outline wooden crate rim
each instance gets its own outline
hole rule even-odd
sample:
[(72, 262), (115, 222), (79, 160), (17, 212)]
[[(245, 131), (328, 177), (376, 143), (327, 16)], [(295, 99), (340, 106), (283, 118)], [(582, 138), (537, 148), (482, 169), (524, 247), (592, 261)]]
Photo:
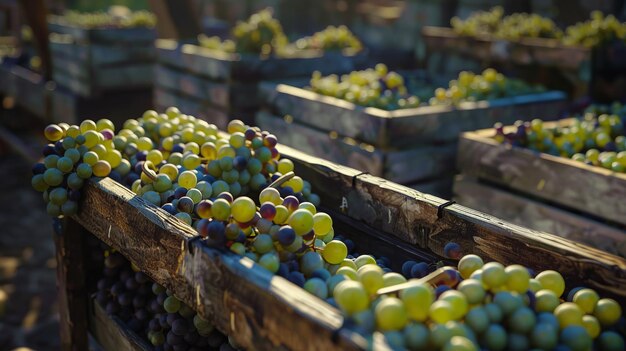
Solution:
[[(519, 151), (527, 154), (536, 156), (547, 161), (584, 169), (591, 172), (601, 175), (613, 177), (626, 181), (626, 173), (615, 172), (598, 166), (589, 165), (566, 157), (552, 155), (542, 152), (534, 151), (524, 147), (518, 147), (507, 144), (500, 143), (493, 139), (494, 131), (493, 127), (480, 130), (462, 133), (461, 138), (467, 139), (480, 142), (491, 145), (495, 147), (502, 147)], [(567, 127), (573, 124), (573, 122), (578, 118), (568, 118), (555, 121), (542, 123), (549, 128), (558, 127)], [(509, 132), (514, 130), (515, 126), (505, 126), (505, 131)]]
[(250, 54), (228, 53), (221, 51), (203, 47), (197, 44), (185, 43), (180, 43), (176, 40), (170, 39), (157, 39), (155, 45), (157, 49), (168, 50), (176, 50), (180, 49), (182, 53), (200, 56), (211, 59), (233, 62), (268, 61), (281, 61), (289, 64), (288, 60), (307, 59), (312, 59), (316, 58), (337, 56), (354, 57), (368, 54), (364, 48), (357, 51), (345, 49), (340, 52), (317, 50), (306, 50), (298, 51), (292, 56), (285, 57), (265, 56)]
[(517, 40), (503, 39), (497, 38), (493, 36), (487, 35), (469, 36), (457, 34), (451, 27), (426, 26), (422, 27), (422, 35), (427, 37), (436, 38), (461, 39), (472, 40), (481, 43), (509, 43), (515, 45), (519, 45), (530, 48), (530, 47), (548, 49), (556, 49), (579, 54), (590, 55), (591, 49), (582, 46), (570, 45), (564, 45), (556, 39), (550, 38), (521, 38)]
[(461, 102), (458, 107), (452, 106), (422, 106), (413, 108), (393, 110), (389, 111), (373, 107), (365, 107), (345, 100), (340, 98), (324, 95), (298, 87), (283, 84), (279, 84), (275, 87), (277, 92), (294, 96), (306, 100), (318, 102), (351, 110), (358, 110), (375, 117), (387, 119), (396, 118), (413, 117), (453, 111), (455, 110), (462, 111), (468, 110), (487, 109), (493, 107), (512, 105), (521, 105), (542, 102), (562, 100), (566, 98), (566, 94), (560, 91), (549, 91), (533, 94), (529, 94), (490, 100), (485, 100), (474, 102)]

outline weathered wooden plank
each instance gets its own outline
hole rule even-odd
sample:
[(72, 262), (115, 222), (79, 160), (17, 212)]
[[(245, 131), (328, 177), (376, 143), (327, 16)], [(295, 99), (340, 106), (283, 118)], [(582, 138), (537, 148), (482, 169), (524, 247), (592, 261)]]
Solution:
[(511, 97), (488, 101), (462, 103), (458, 107), (436, 106), (428, 106), (410, 109), (387, 111), (375, 108), (365, 108), (341, 99), (322, 95), (293, 86), (277, 85), (275, 94), (269, 97), (268, 103), (274, 108), (274, 112), (280, 115), (290, 114), (297, 120), (322, 130), (335, 131), (339, 134), (381, 147), (404, 148), (410, 145), (438, 142), (450, 142), (456, 140), (460, 132), (488, 127), (499, 121), (511, 123), (524, 116), (550, 120), (558, 117), (564, 105), (565, 97), (563, 93), (554, 91), (523, 96)]
[(568, 211), (515, 194), (459, 175), (454, 182), (454, 197), (461, 204), (493, 215), (519, 225), (557, 235), (574, 241), (580, 242), (615, 255), (626, 257), (626, 231), (613, 227)]
[(441, 178), (420, 181), (416, 183), (405, 185), (410, 188), (418, 191), (425, 194), (433, 195), (439, 197), (443, 199), (448, 199), (452, 198), (452, 188), (453, 184), (454, 176), (450, 174), (443, 175)]
[(256, 81), (264, 79), (273, 79), (306, 76), (310, 75), (313, 71), (318, 70), (325, 74), (336, 73), (346, 73), (354, 70), (360, 66), (365, 59), (365, 52), (355, 54), (330, 52), (324, 53), (317, 52), (304, 54), (300, 57), (279, 58), (275, 57), (260, 57), (256, 55), (247, 55), (229, 54), (190, 44), (179, 45), (176, 41), (162, 39), (156, 42), (158, 60), (164, 63), (206, 77), (219, 80), (227, 80), (232, 79), (244, 81)]
[(49, 45), (54, 59), (73, 60), (80, 62), (89, 67), (95, 67), (118, 64), (144, 62), (154, 62), (156, 55), (153, 45), (147, 45), (139, 43), (133, 46), (117, 46), (113, 44), (83, 43), (76, 43), (70, 38), (66, 36), (51, 36)]
[(62, 224), (61, 233), (55, 233), (55, 239), (57, 268), (58, 300), (59, 305), (61, 349), (65, 351), (78, 351), (87, 349), (87, 291), (85, 283), (85, 259), (83, 250), (84, 244), (84, 238), (81, 228), (75, 220), (68, 218)]
[(300, 151), (363, 171), (402, 184), (410, 184), (420, 180), (449, 175), (454, 171), (454, 164), (456, 149), (456, 145), (452, 144), (440, 145), (423, 145), (404, 150), (388, 151), (364, 144), (349, 138), (345, 138), (335, 133), (322, 131), (293, 121), (289, 118), (281, 118), (262, 111), (256, 114), (256, 124), (262, 128), (268, 130), (277, 135), (281, 143), (296, 148)]
[(70, 35), (75, 41), (92, 42), (105, 42), (118, 44), (123, 43), (127, 45), (135, 45), (139, 43), (144, 43), (153, 42), (156, 38), (156, 31), (151, 28), (142, 27), (130, 28), (94, 28), (88, 29), (66, 24), (61, 16), (50, 15), (48, 18), (48, 26), (49, 32)]
[(584, 212), (622, 225), (626, 224), (626, 204), (623, 200), (626, 196), (626, 174), (612, 172), (601, 167), (589, 166), (573, 160), (500, 144), (491, 138), (493, 130), (464, 133), (461, 137), (459, 144), (458, 168), (465, 174), (490, 181), (557, 204)]
[(0, 64), (0, 94), (5, 95), (9, 95), (14, 89), (14, 82), (13, 75), (8, 65)]
[(614, 255), (553, 235), (520, 227), (483, 213), (455, 204), (439, 209), (446, 201), (370, 175), (361, 175), (359, 171), (306, 155), (280, 144), (279, 152), (294, 161), (296, 173), (311, 183), (315, 192), (319, 194), (325, 207), (364, 223), (374, 228), (418, 247), (427, 248), (442, 256), (445, 243), (453, 241), (461, 245), (464, 253), (475, 253), (489, 260), (496, 260), (505, 264), (522, 264), (536, 270), (555, 269), (562, 273), (570, 286), (582, 284), (612, 295), (621, 301), (626, 301), (626, 261)]
[[(193, 229), (162, 210), (146, 202), (126, 188), (108, 178), (97, 181), (91, 181), (86, 186), (79, 214), (73, 217), (83, 226), (106, 243), (116, 248), (150, 277), (174, 292), (183, 301), (196, 309), (202, 315), (212, 318), (219, 329), (230, 334), (240, 344), (247, 349), (272, 350), (279, 348), (314, 350), (320, 349), (343, 350), (365, 348), (365, 341), (349, 330), (342, 328), (343, 318), (338, 310), (280, 277), (275, 276), (246, 258), (233, 253), (209, 248), (199, 241), (191, 241), (197, 235)], [(302, 342), (302, 340), (316, 340), (315, 344)]]
[(534, 38), (525, 38), (518, 41), (507, 41), (487, 37), (477, 38), (457, 35), (452, 28), (424, 26), (422, 30), (423, 39), (429, 51), (438, 52), (442, 51), (459, 54), (488, 62), (512, 62), (518, 64), (538, 64), (550, 66), (556, 66), (566, 69), (577, 70), (591, 59), (591, 50), (585, 48), (564, 46), (554, 39)]
[(132, 331), (117, 317), (108, 315), (105, 311), (95, 300), (91, 299), (90, 302), (89, 327), (90, 332), (104, 351), (110, 351), (129, 350), (136, 351), (146, 351), (153, 350), (153, 347)]

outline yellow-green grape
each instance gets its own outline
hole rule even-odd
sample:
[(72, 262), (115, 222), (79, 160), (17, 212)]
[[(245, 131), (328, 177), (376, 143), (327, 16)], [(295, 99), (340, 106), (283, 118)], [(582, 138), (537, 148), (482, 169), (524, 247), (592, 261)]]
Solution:
[(492, 289), (497, 288), (505, 284), (507, 280), (507, 276), (503, 265), (497, 262), (489, 262), (482, 267), (482, 281), (488, 288)]
[(195, 174), (191, 171), (183, 171), (178, 177), (178, 184), (183, 187), (187, 189), (190, 189), (196, 186), (197, 182), (197, 178)]
[(595, 307), (593, 314), (598, 320), (602, 326), (611, 326), (615, 324), (619, 319), (622, 313), (622, 310), (620, 306), (615, 300), (608, 298), (603, 298), (598, 301)]
[(535, 277), (541, 284), (543, 288), (551, 290), (559, 297), (562, 295), (565, 289), (565, 283), (563, 277), (558, 272), (551, 270), (547, 270), (540, 273)]
[(593, 313), (597, 303), (599, 300), (599, 296), (594, 290), (585, 288), (578, 291), (574, 295), (572, 302), (576, 303), (583, 311), (584, 313), (589, 314)]
[(92, 167), (92, 171), (94, 176), (99, 177), (104, 177), (108, 176), (111, 171), (111, 167), (109, 163), (107, 161), (101, 160), (95, 163)]
[(591, 338), (593, 339), (597, 338), (600, 334), (601, 330), (601, 327), (599, 322), (596, 317), (595, 317), (591, 315), (585, 315), (582, 320), (582, 324)]
[(556, 307), (554, 311), (554, 315), (556, 316), (560, 326), (562, 329), (568, 326), (575, 325), (582, 326), (582, 318), (584, 314), (578, 305), (570, 302), (566, 302)]
[(440, 296), (439, 301), (445, 301), (449, 302), (452, 307), (452, 313), (451, 315), (452, 319), (457, 320), (461, 319), (468, 311), (468, 303), (466, 298), (464, 294), (456, 290), (447, 290)]
[(513, 265), (505, 267), (505, 272), (507, 277), (506, 284), (508, 290), (514, 291), (520, 293), (525, 293), (528, 289), (529, 285), (530, 275), (528, 271), (524, 266), (518, 265)]
[(376, 305), (375, 311), (376, 323), (379, 329), (385, 331), (402, 329), (407, 324), (407, 314), (404, 306), (401, 300), (393, 297), (389, 297), (384, 299)]
[(261, 204), (266, 202), (270, 202), (277, 206), (282, 205), (283, 201), (278, 190), (274, 188), (269, 187), (262, 190), (259, 196), (259, 201)]
[(332, 229), (332, 218), (328, 214), (321, 212), (313, 215), (313, 229), (316, 236), (324, 236), (328, 234)]
[(246, 223), (251, 221), (254, 217), (256, 213), (256, 205), (253, 200), (247, 197), (240, 197), (235, 199), (231, 205), (231, 212), (233, 217), (237, 222), (242, 223)]
[(447, 301), (443, 300), (438, 300), (430, 305), (429, 312), (429, 317), (435, 322), (440, 324), (444, 324), (449, 321), (453, 319), (454, 312), (451, 303)]
[(407, 281), (405, 277), (398, 273), (394, 272), (388, 272), (383, 275), (383, 286), (386, 287), (392, 286), (404, 283)]
[(298, 209), (289, 216), (288, 223), (294, 230), (297, 234), (301, 236), (306, 234), (313, 229), (314, 222), (314, 218), (312, 214), (308, 211), (303, 209)]
[(369, 298), (364, 288), (360, 282), (350, 280), (346, 280), (339, 283), (335, 288), (333, 292), (333, 296), (338, 305), (346, 314), (350, 315), (365, 310), (369, 304)]
[(478, 349), (474, 343), (467, 338), (462, 336), (454, 336), (443, 346), (443, 351), (478, 351)]
[(357, 275), (359, 280), (362, 284), (369, 296), (375, 295), (378, 290), (384, 286), (383, 276), (383, 272), (381, 268), (374, 264), (361, 266), (357, 271)]
[(460, 274), (463, 279), (468, 279), (473, 272), (477, 270), (482, 268), (484, 264), (482, 258), (476, 255), (470, 254), (471, 255), (466, 255), (462, 257), (458, 264), (458, 269)]
[(429, 286), (424, 284), (417, 284), (401, 291), (399, 295), (405, 306), (409, 318), (416, 321), (424, 321), (428, 318), (430, 306), (433, 302), (435, 297), (433, 289)]
[(322, 252), (322, 256), (327, 263), (334, 264), (340, 264), (346, 258), (348, 251), (346, 246), (343, 242), (336, 240), (332, 240), (324, 246)]
[(47, 126), (44, 130), (44, 135), (46, 139), (52, 142), (54, 142), (58, 141), (62, 139), (64, 135), (64, 132), (62, 128), (57, 125), (52, 124)]
[(461, 293), (463, 293), (468, 303), (472, 305), (482, 303), (486, 295), (486, 292), (481, 281), (474, 279), (467, 279), (460, 282), (457, 288)]
[(560, 303), (559, 297), (551, 290), (547, 289), (542, 289), (535, 293), (535, 299), (536, 297), (535, 306), (535, 310), (538, 312), (553, 312), (554, 310)]
[(351, 280), (358, 281), (358, 277), (357, 272), (353, 267), (345, 266), (341, 266), (341, 267), (337, 269), (336, 274), (345, 276)]

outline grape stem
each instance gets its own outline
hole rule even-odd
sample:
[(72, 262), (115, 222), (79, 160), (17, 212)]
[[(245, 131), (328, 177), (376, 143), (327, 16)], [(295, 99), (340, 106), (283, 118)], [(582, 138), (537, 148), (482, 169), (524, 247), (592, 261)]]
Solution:
[(268, 187), (275, 188), (277, 188), (281, 186), (281, 185), (295, 176), (295, 173), (292, 171), (289, 172), (283, 175), (270, 184)]
[(151, 169), (150, 165), (151, 166), (154, 167), (153, 163), (150, 161), (144, 161), (143, 165), (142, 166), (142, 170), (144, 174), (153, 181), (156, 181), (157, 177), (157, 175), (155, 171)]

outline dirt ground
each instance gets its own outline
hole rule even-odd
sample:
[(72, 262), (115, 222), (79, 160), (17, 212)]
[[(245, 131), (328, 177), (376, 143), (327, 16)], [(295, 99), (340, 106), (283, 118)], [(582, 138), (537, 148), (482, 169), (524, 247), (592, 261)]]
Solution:
[(0, 301), (4, 291), (6, 299), (3, 312), (0, 302), (0, 350), (59, 350), (58, 314), (56, 300), (56, 269), (52, 228), (52, 220), (46, 213), (41, 195), (30, 187), (31, 164), (0, 143)]

